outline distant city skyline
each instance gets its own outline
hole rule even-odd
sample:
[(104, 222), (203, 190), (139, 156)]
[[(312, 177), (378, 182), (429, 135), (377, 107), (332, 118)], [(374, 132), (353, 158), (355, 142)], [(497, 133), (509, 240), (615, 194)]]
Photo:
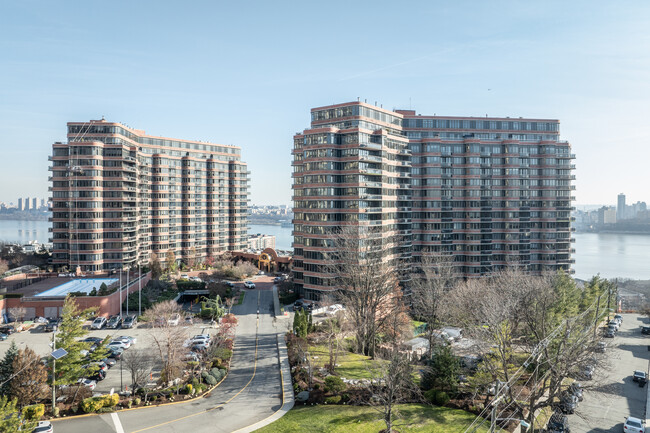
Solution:
[[(650, 4), (642, 1), (626, 2), (624, 6), (603, 1), (491, 2), (451, 3), (415, 2), (404, 8), (383, 2), (284, 3), (222, 4), (202, 1), (183, 8), (164, 0), (153, 9), (147, 3), (117, 1), (110, 5), (121, 11), (119, 32), (106, 31), (115, 23), (102, 4), (55, 3), (42, 1), (3, 2), (0, 8), (3, 24), (0, 29), (3, 64), (0, 79), (7, 84), (0, 89), (0, 180), (0, 202), (16, 201), (16, 185), (24, 196), (47, 196), (50, 143), (66, 139), (65, 122), (102, 118), (123, 122), (157, 136), (183, 137), (239, 146), (251, 172), (251, 203), (291, 203), (291, 136), (309, 122), (308, 109), (340, 101), (367, 100), (390, 109), (399, 108), (440, 115), (511, 116), (560, 119), (562, 138), (570, 141), (576, 157), (575, 205), (616, 202), (616, 195), (623, 190), (633, 200), (644, 200), (650, 175), (645, 166), (650, 157), (646, 125), (650, 68), (648, 28)], [(385, 23), (390, 30), (356, 31), (361, 23)], [(315, 32), (315, 26), (326, 23), (326, 30)]]

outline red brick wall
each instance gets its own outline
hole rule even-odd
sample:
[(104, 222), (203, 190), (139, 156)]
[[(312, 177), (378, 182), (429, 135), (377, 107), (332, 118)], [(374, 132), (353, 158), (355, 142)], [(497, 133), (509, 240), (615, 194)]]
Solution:
[[(89, 296), (75, 297), (80, 308), (84, 309), (92, 307), (99, 307), (98, 315), (107, 317), (111, 315), (119, 314), (120, 308), (120, 296), (119, 292), (115, 292), (107, 296)], [(35, 308), (35, 316), (44, 316), (45, 307), (59, 307), (63, 306), (63, 300), (24, 301), (20, 298), (10, 298), (0, 300), (0, 309), (5, 310), (15, 307)], [(126, 293), (138, 292), (139, 284), (136, 282), (130, 286), (122, 293), (122, 301), (126, 300)], [(142, 287), (144, 287), (151, 278), (151, 274), (149, 272), (142, 280)]]

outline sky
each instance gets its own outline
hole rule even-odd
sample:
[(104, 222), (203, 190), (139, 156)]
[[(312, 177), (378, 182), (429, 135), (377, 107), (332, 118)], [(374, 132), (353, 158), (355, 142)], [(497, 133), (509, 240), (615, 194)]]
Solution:
[(647, 125), (650, 112), (650, 1), (415, 1), (400, 3), (392, 1), (186, 1), (20, 1), (0, 1), (0, 201), (17, 203), (17, 197), (47, 197), (48, 158), (54, 141), (66, 141), (66, 122), (102, 118), (117, 121), (154, 135), (238, 145), (251, 172), (251, 204), (291, 204), (291, 159), (292, 135), (309, 127), (310, 108), (360, 99), (389, 108), (411, 108), (422, 114), (548, 118), (561, 120), (561, 138), (569, 141), (576, 156), (576, 204), (615, 204), (617, 193), (626, 192), (628, 202), (650, 201), (650, 150)]

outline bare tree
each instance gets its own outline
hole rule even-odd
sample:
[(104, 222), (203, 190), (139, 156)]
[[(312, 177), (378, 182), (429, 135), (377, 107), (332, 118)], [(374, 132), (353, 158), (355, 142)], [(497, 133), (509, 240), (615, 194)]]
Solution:
[(9, 308), (9, 314), (11, 318), (18, 322), (22, 322), (25, 317), (27, 313), (27, 309), (24, 307), (13, 307)]
[(129, 372), (131, 376), (131, 382), (132, 390), (135, 391), (139, 388), (144, 388), (146, 386), (154, 365), (153, 355), (142, 349), (136, 349), (125, 352), (122, 356), (121, 362)]
[(170, 381), (177, 377), (181, 370), (182, 364), (183, 343), (186, 338), (184, 328), (177, 325), (182, 319), (182, 309), (176, 302), (169, 300), (154, 305), (144, 313), (145, 318), (152, 324), (150, 333), (153, 339), (162, 366), (161, 373), (161, 380)]
[(444, 304), (446, 294), (450, 292), (457, 283), (458, 278), (453, 266), (453, 257), (449, 255), (439, 255), (427, 254), (422, 257), (418, 271), (412, 275), (410, 287), (413, 310), (415, 316), (426, 323), (425, 335), (429, 343), (428, 356), (431, 357), (436, 339), (435, 329), (443, 322), (442, 312), (445, 311)]
[(371, 369), (371, 377), (368, 388), (371, 394), (369, 404), (379, 411), (382, 415), (387, 429), (382, 431), (388, 433), (394, 432), (395, 419), (399, 417), (399, 413), (396, 407), (398, 404), (414, 400), (419, 393), (417, 385), (413, 381), (413, 371), (407, 356), (401, 353), (397, 350), (391, 350), (388, 357), (388, 362), (379, 364), (374, 368)]
[(402, 265), (398, 246), (394, 237), (384, 237), (381, 232), (376, 232), (364, 227), (345, 227), (331, 239), (332, 251), (326, 255), (328, 263), (327, 270), (340, 290), (340, 297), (346, 308), (346, 315), (354, 330), (357, 353), (374, 356), (376, 348), (378, 333), (387, 317), (389, 317), (394, 307), (392, 296), (397, 286)]

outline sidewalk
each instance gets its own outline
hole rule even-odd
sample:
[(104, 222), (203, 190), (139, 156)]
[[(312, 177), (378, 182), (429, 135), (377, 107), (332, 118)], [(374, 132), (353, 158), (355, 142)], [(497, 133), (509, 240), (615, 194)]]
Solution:
[(282, 334), (277, 335), (278, 354), (282, 385), (282, 399), (283, 403), (280, 409), (270, 416), (265, 419), (247, 427), (238, 430), (234, 433), (249, 433), (268, 425), (279, 419), (287, 413), (294, 405), (294, 396), (289, 364), (286, 345)]

